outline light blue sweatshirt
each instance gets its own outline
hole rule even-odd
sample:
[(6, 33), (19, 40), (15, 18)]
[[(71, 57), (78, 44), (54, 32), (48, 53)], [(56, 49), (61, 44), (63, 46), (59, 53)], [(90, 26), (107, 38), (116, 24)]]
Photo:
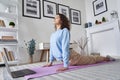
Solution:
[(69, 61), (69, 57), (70, 53), (69, 49), (70, 37), (70, 33), (68, 29), (66, 28), (62, 29), (59, 29), (52, 34), (50, 40), (50, 58), (49, 58), (51, 63), (52, 61), (53, 63), (54, 59), (55, 59), (63, 61), (64, 67), (68, 67)]

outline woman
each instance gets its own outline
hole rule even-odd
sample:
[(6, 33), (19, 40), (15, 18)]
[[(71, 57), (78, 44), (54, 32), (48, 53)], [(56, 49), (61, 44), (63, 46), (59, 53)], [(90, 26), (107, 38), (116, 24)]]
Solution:
[(59, 60), (63, 62), (63, 67), (60, 68), (56, 71), (64, 71), (68, 69), (69, 61), (70, 52), (69, 51), (70, 36), (70, 23), (66, 16), (62, 15), (64, 14), (59, 14), (59, 12), (55, 17), (54, 22), (55, 26), (55, 30), (57, 30), (51, 35), (50, 44), (50, 56), (49, 58), (50, 62), (46, 65), (44, 66), (47, 67), (52, 66), (54, 59)]

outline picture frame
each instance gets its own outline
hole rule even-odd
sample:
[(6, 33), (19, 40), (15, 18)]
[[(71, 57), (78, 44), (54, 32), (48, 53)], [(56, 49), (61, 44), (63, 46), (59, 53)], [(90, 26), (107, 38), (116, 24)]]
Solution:
[(39, 0), (22, 0), (22, 4), (23, 12), (22, 10), (23, 14), (24, 17), (29, 17), (34, 18), (41, 19), (41, 9), (40, 4), (41, 6), (41, 1)]
[(93, 1), (93, 6), (94, 16), (96, 16), (105, 12), (109, 9), (107, 9), (107, 4), (106, 0), (97, 0)]
[(70, 20), (70, 7), (62, 4), (58, 4), (58, 13), (60, 13), (64, 15)]
[(44, 17), (53, 18), (56, 16), (57, 12), (57, 4), (54, 2), (44, 0), (43, 3), (43, 15)]
[(81, 25), (81, 12), (78, 10), (74, 9), (70, 9), (71, 21), (72, 25), (73, 24)]

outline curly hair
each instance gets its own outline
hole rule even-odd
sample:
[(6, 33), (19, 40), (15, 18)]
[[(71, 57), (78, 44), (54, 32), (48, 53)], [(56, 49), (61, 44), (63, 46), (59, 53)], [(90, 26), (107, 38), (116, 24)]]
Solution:
[(66, 28), (69, 30), (70, 30), (70, 22), (66, 16), (62, 14), (58, 13), (56, 14), (60, 16), (61, 24), (61, 29)]

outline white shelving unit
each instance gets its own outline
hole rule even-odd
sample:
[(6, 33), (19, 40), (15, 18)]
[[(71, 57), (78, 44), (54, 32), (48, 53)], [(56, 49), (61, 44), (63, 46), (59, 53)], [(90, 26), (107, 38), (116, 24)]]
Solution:
[(16, 28), (12, 28), (0, 27), (0, 31), (13, 32), (17, 32), (19, 30)]
[[(0, 0), (0, 20), (3, 20), (5, 24), (5, 27), (1, 26), (0, 27), (0, 38), (1, 40), (2, 36), (13, 36), (16, 41), (9, 41), (3, 42), (5, 41), (0, 41), (0, 55), (2, 51), (3, 53), (3, 48), (5, 48), (9, 51), (12, 51), (15, 58), (15, 60), (13, 61), (8, 61), (9, 64), (19, 64), (19, 60), (18, 56), (19, 52), (18, 54), (19, 51), (18, 48), (19, 50), (18, 45), (18, 0)], [(15, 27), (13, 28), (9, 27), (9, 22), (11, 22), (11, 21), (15, 23)], [(5, 63), (2, 61), (0, 61), (0, 65), (3, 64)]]
[(12, 13), (8, 13), (0, 12), (0, 16), (7, 18), (9, 18), (13, 19), (17, 18), (17, 14)]

